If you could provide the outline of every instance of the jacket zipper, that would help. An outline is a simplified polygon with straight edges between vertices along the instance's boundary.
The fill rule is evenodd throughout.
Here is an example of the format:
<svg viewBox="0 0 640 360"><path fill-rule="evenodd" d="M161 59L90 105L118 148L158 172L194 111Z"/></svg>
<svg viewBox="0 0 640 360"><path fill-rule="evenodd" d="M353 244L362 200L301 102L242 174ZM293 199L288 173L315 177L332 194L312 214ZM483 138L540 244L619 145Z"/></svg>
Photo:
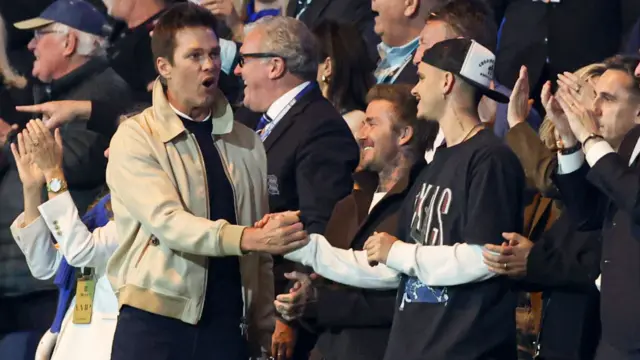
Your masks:
<svg viewBox="0 0 640 360"><path fill-rule="evenodd" d="M208 182L207 179L206 167L204 163L203 155L199 146L197 140L193 134L189 134L190 138L195 142L195 146L198 151L200 163L204 174L205 192L206 211L205 215L207 219L209 218L210 210ZM204 308L204 299L206 291L206 286L208 279L208 274L209 260L210 259L206 258L207 266L205 270L204 279L201 295L199 301L199 307L198 322L200 321Z"/></svg>

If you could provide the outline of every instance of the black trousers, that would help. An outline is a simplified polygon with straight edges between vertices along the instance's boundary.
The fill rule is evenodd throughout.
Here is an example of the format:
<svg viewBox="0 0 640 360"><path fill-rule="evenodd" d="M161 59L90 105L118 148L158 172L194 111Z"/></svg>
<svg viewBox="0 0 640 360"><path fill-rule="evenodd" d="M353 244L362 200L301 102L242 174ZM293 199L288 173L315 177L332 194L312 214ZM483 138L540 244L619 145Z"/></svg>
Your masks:
<svg viewBox="0 0 640 360"><path fill-rule="evenodd" d="M58 298L58 290L50 290L48 291L42 291L25 295L13 297L0 297L0 339L11 332L36 331L44 333L51 325L55 316Z"/></svg>
<svg viewBox="0 0 640 360"><path fill-rule="evenodd" d="M141 359L170 360L248 360L247 342L240 332L240 319L218 318L203 318L199 324L194 326L178 320L151 313L124 305L120 311L118 322L114 336L111 360L137 360Z"/></svg>

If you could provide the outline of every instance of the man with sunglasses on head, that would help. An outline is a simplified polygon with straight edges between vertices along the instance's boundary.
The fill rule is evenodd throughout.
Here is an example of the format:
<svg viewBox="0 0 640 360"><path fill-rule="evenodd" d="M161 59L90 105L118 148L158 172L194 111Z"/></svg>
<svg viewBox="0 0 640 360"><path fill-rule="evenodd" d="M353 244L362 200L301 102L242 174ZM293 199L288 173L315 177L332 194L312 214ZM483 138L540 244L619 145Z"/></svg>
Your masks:
<svg viewBox="0 0 640 360"><path fill-rule="evenodd" d="M234 73L242 77L244 84L244 106L254 112L263 114L255 128L264 144L268 161L267 181L270 211L301 210L304 226L309 231L322 234L336 203L354 189L352 175L359 161L359 149L351 132L343 118L330 102L323 96L316 82L318 63L318 46L313 34L301 21L286 17L271 17L258 20L247 34L240 50L240 61ZM274 270L275 288L277 294L283 293L288 282L283 274L292 270L293 263L283 264L281 259L276 258ZM299 345L303 346L304 336L298 336Z"/></svg>

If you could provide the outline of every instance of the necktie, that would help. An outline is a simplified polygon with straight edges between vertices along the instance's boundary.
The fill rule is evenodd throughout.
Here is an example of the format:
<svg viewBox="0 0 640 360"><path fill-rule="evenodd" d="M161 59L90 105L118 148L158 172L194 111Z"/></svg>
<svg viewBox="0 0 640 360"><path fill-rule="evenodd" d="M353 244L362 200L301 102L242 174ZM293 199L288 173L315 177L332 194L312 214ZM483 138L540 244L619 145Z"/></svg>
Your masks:
<svg viewBox="0 0 640 360"><path fill-rule="evenodd" d="M313 0L297 0L296 13L296 18L299 19L300 19L301 15L306 11L312 1Z"/></svg>
<svg viewBox="0 0 640 360"><path fill-rule="evenodd" d="M265 112L260 119L255 129L257 133L261 133L268 124L271 123L272 120Z"/></svg>

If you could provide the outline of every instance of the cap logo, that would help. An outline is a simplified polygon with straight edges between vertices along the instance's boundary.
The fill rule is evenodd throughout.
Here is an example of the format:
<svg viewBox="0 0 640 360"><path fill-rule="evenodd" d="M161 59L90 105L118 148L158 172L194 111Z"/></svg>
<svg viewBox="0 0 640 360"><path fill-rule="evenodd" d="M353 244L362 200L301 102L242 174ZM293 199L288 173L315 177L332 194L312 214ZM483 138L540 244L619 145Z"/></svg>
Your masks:
<svg viewBox="0 0 640 360"><path fill-rule="evenodd" d="M482 85L488 87L491 81L493 80L495 63L495 55L485 47L474 41L473 41L468 51L460 72L461 75Z"/></svg>

